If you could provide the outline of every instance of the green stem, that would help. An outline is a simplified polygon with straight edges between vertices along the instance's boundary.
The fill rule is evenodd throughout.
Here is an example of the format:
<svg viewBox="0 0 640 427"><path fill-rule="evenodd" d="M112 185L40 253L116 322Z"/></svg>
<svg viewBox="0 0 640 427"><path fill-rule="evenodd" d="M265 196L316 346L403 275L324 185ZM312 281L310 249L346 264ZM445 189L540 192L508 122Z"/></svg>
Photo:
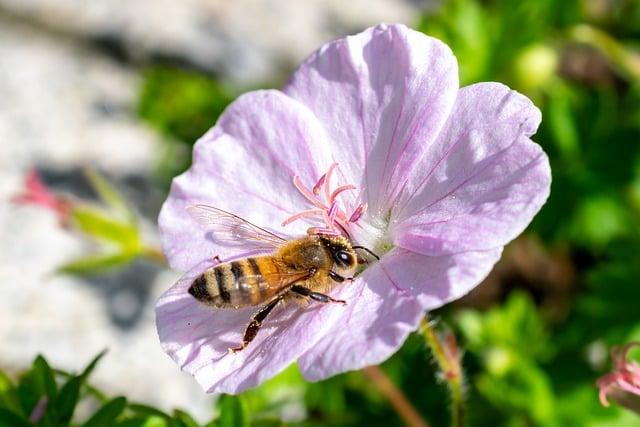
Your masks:
<svg viewBox="0 0 640 427"><path fill-rule="evenodd" d="M451 398L452 421L451 422L452 427L462 427L464 424L464 400L463 377L459 358L457 348L454 341L450 340L446 348L434 327L427 314L422 320L420 324L420 331L431 351L446 382L450 392Z"/></svg>
<svg viewBox="0 0 640 427"><path fill-rule="evenodd" d="M151 247L145 247L142 251L142 255L151 260L161 265L166 266L167 264L166 258L164 257L163 252L159 248Z"/></svg>

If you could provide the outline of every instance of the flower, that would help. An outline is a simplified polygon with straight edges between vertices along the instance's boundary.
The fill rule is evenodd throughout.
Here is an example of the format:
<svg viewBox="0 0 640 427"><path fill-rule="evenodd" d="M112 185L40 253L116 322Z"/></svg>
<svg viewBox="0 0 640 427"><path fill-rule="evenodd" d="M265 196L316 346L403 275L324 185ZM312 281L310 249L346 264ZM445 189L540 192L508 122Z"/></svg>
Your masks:
<svg viewBox="0 0 640 427"><path fill-rule="evenodd" d="M630 394L640 396L640 366L635 362L627 361L628 352L634 347L640 347L640 342L632 342L622 347L614 347L611 352L611 357L613 362L614 368L612 372L603 376L597 380L596 384L599 389L599 399L603 406L608 407L609 403L607 398L608 394L614 394L614 398L621 394L630 393ZM629 400L620 395L621 400Z"/></svg>
<svg viewBox="0 0 640 427"><path fill-rule="evenodd" d="M30 204L44 208L55 213L60 223L65 227L69 224L72 207L71 202L63 197L57 195L50 190L42 181L36 170L30 170L25 177L24 190L19 194L13 197L12 201L17 204L24 205Z"/></svg>
<svg viewBox="0 0 640 427"><path fill-rule="evenodd" d="M159 299L156 309L158 331L162 347L182 369L192 374L207 392L239 393L266 380L296 361L303 376L312 381L382 362L395 352L417 327L423 314L467 293L486 276L500 256L503 246L523 231L548 197L551 176L547 156L529 137L536 131L541 118L539 110L525 97L498 83L482 83L459 89L456 59L446 44L400 25L378 25L361 33L326 44L302 63L282 91L266 90L246 93L230 105L212 128L195 144L191 169L173 180L170 194L161 211L159 221L164 251L171 267L187 273ZM252 245L219 240L187 215L184 209L200 202L231 212L265 228L291 238L304 235L309 227L342 234L382 255L351 282L334 287L331 296L347 301L347 305L311 303L307 308L284 306L271 314L253 342L241 352L229 355L227 350L241 342L243 330L255 309L215 310L200 305L186 291L196 276L213 265L212 258L218 255L225 261L252 253Z"/></svg>

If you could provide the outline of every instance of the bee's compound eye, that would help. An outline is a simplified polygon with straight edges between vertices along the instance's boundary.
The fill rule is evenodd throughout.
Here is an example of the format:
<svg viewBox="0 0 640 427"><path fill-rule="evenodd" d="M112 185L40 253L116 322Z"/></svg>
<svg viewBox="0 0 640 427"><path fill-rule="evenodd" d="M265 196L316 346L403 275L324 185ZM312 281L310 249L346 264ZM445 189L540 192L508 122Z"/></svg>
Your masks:
<svg viewBox="0 0 640 427"><path fill-rule="evenodd" d="M353 256L350 253L346 251L341 250L336 253L336 255L337 261L342 264L347 266L353 264L354 262Z"/></svg>

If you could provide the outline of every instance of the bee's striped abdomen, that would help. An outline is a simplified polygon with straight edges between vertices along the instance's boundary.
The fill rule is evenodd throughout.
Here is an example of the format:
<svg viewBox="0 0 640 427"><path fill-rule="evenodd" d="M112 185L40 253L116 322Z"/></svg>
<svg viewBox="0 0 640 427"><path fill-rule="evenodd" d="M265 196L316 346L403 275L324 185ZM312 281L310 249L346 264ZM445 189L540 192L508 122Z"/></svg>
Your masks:
<svg viewBox="0 0 640 427"><path fill-rule="evenodd" d="M278 270L272 259L268 257L253 257L222 264L206 271L193 282L188 291L196 299L206 304L222 308L258 305L266 301L277 293L277 289L272 288L265 277Z"/></svg>

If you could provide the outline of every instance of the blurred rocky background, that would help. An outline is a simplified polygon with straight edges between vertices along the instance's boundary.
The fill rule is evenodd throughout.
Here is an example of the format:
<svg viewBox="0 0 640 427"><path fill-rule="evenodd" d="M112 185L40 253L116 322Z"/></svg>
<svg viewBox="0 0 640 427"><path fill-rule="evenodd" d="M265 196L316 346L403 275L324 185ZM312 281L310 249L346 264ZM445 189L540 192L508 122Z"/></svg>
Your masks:
<svg viewBox="0 0 640 427"><path fill-rule="evenodd" d="M410 23L418 14L419 2L383 0L334 1L182 0L0 0L0 237L0 367L18 373L38 353L45 353L52 365L72 371L80 369L104 347L110 350L95 373L94 381L110 395L126 393L128 397L165 408L182 407L202 416L211 413L209 400L190 377L181 375L161 350L156 337L153 308L157 296L174 282L176 275L150 262L137 261L122 270L83 277L55 274L59 266L92 250L85 241L61 228L52 212L8 203L22 189L26 172L35 167L47 185L72 197L94 200L96 196L82 172L87 167L96 168L115 184L144 219L149 241L157 241L154 222L172 171L159 173L158 165L175 154L166 134L141 119L155 115L157 107L144 105L140 95L156 89L170 68L186 74L186 84L175 89L180 95L194 86L226 93L228 98L245 88L277 83L296 63L326 41L382 21ZM199 117L196 125L181 130L186 138L195 138L212 123L224 104L214 104L210 116ZM179 125L186 112L169 102ZM182 150L178 169L188 162L189 150Z"/></svg>

